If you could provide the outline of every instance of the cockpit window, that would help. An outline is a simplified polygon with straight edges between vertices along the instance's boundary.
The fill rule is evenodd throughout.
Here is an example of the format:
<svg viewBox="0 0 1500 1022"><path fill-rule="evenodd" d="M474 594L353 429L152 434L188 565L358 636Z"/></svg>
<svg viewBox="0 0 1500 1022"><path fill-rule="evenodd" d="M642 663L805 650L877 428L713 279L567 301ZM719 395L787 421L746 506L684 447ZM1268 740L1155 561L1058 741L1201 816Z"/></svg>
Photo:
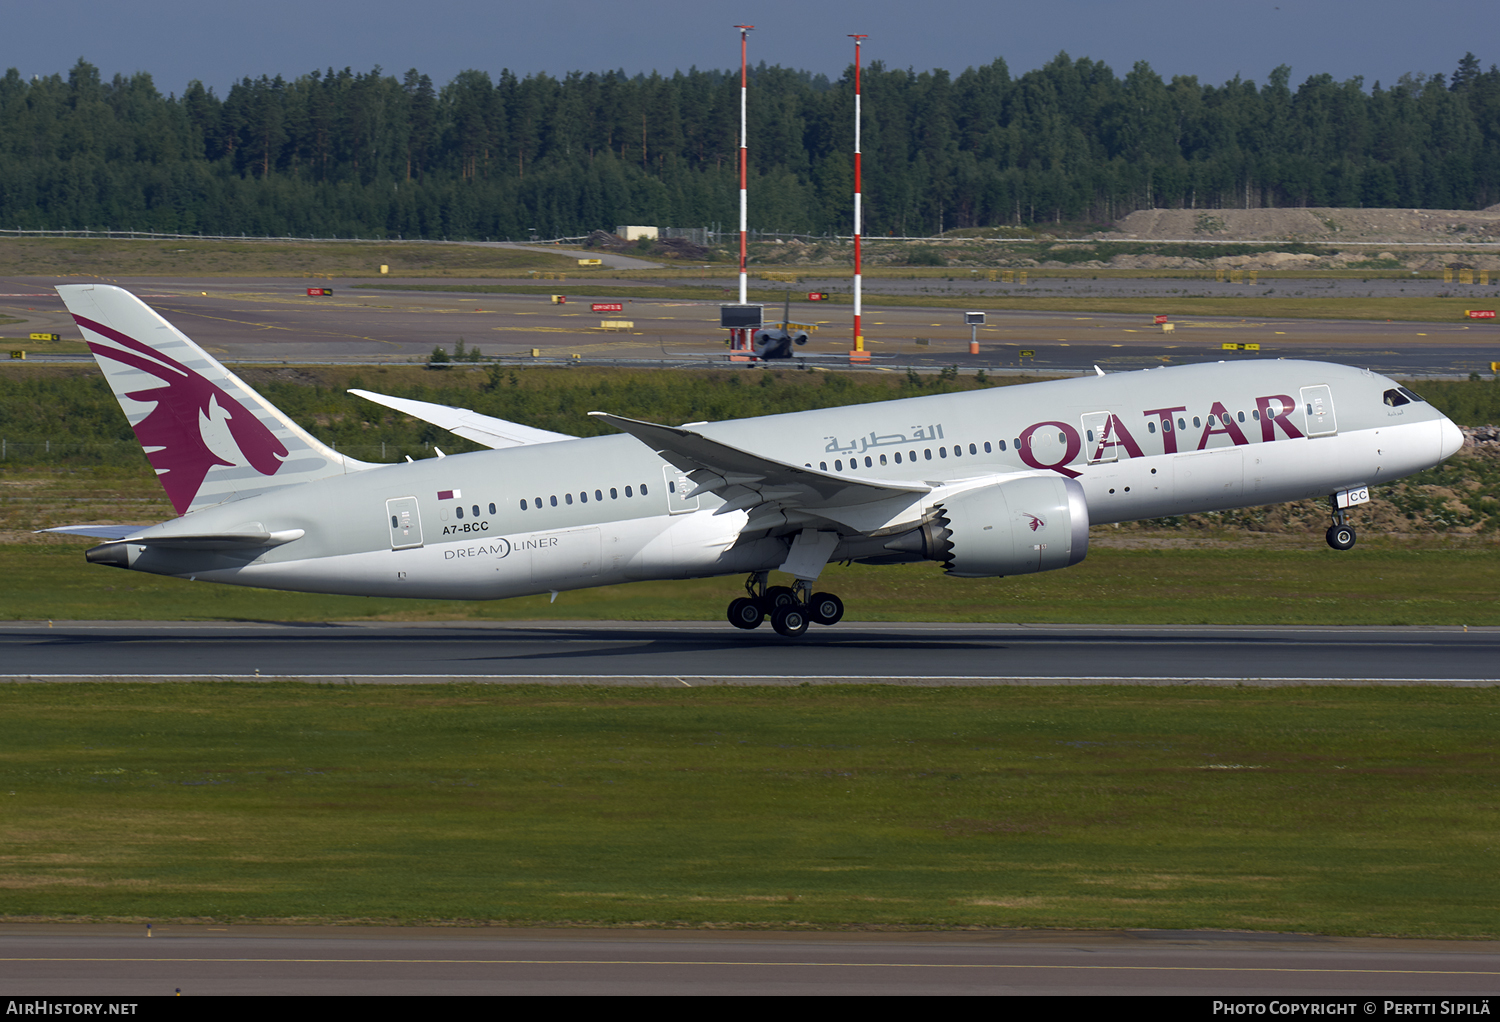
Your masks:
<svg viewBox="0 0 1500 1022"><path fill-rule="evenodd" d="M1398 386L1397 390L1412 402L1421 403L1425 403L1423 398L1404 386Z"/></svg>
<svg viewBox="0 0 1500 1022"><path fill-rule="evenodd" d="M1386 405L1393 407L1397 407L1410 403L1410 399L1402 394L1400 388L1386 390L1383 395L1383 400Z"/></svg>

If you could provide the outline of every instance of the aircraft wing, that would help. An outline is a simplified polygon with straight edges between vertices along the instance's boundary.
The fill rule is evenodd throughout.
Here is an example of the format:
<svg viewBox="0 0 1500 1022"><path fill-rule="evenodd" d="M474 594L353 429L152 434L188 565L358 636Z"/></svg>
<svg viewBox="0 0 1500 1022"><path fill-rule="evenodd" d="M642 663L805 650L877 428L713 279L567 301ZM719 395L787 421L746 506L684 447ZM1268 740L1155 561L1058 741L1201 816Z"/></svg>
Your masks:
<svg viewBox="0 0 1500 1022"><path fill-rule="evenodd" d="M706 492L717 493L728 501L719 513L772 503L816 513L821 509L843 508L899 498L908 499L931 491L931 487L918 483L886 481L848 477L777 461L710 438L686 428L665 426L600 412L588 413L630 434L688 474L697 487L685 499Z"/></svg>
<svg viewBox="0 0 1500 1022"><path fill-rule="evenodd" d="M477 413L471 410L422 401L382 395L359 389L350 389L350 393L438 426L461 437L494 449L554 442L576 438L566 434L539 429Z"/></svg>

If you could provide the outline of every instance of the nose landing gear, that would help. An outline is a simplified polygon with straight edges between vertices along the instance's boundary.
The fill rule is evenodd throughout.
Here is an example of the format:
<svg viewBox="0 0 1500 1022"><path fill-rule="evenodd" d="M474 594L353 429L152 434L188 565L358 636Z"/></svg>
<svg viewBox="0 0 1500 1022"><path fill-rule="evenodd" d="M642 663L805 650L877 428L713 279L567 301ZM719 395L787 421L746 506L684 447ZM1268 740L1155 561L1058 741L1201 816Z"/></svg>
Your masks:
<svg viewBox="0 0 1500 1022"><path fill-rule="evenodd" d="M776 633L794 638L805 633L810 623L832 625L843 619L844 603L837 595L824 592L809 594L810 583L798 579L792 587L767 585L768 572L755 572L747 578L745 585L747 595L733 600L727 609L727 618L736 628L756 629L768 616Z"/></svg>
<svg viewBox="0 0 1500 1022"><path fill-rule="evenodd" d="M1346 510L1339 506L1337 495L1330 497L1331 515L1333 523L1325 534L1326 541L1331 548L1338 550L1349 550L1355 545L1357 537L1355 529L1348 523Z"/></svg>

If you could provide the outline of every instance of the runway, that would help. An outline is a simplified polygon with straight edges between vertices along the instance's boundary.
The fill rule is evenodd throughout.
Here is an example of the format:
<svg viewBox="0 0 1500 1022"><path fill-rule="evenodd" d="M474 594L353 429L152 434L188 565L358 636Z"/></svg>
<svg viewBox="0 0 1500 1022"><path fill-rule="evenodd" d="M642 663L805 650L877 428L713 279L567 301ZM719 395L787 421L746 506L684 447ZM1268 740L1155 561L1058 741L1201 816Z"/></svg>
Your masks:
<svg viewBox="0 0 1500 1022"><path fill-rule="evenodd" d="M1390 1014L1387 1000L1440 999L1481 1008L1500 992L1500 946L1493 942L1348 939L1303 934L1201 931L1009 931L831 932L185 925L166 921L147 938L144 926L0 923L0 978L12 996L120 998L221 995L913 995L1182 996L1208 1014L1214 1000L1346 998L1359 1014ZM184 624L146 622L48 623L0 623L1 680L20 683L129 680L286 679L320 683L521 683L652 686L849 684L855 682L913 685L1230 685L1377 684L1476 686L1500 685L1500 629L1112 627L856 623L812 631L803 641L711 623Z"/></svg>
<svg viewBox="0 0 1500 1022"><path fill-rule="evenodd" d="M374 996L447 995L1176 995L1209 999L1276 996L1285 999L1338 996L1353 1000L1361 1014L1385 1014L1385 998L1439 997L1479 1006L1500 990L1500 945L1490 942L1341 939L1302 935L1176 931L1093 932L1001 931L867 934L658 931L163 926L149 939L141 926L9 926L0 927L0 973L10 994L92 997L325 994Z"/></svg>
<svg viewBox="0 0 1500 1022"><path fill-rule="evenodd" d="M1485 686L1500 684L1500 628L1422 628L1102 627L1047 625L844 623L831 628L816 627L800 639L785 639L767 628L745 633L724 623L618 622L235 624L130 622L0 623L0 681L287 679L371 684L469 682L609 685L779 685L872 683L935 686L1013 684L1286 685L1371 683L1408 685Z"/></svg>
<svg viewBox="0 0 1500 1022"><path fill-rule="evenodd" d="M731 299L705 287L702 299L650 298L651 282L558 282L569 303L554 306L547 295L437 293L399 290L401 284L422 285L432 281L377 281L385 290L359 290L367 281L338 281L329 296L309 297L304 279L136 279L119 280L216 356L232 360L421 361L437 346L452 351L460 337L487 356L514 359L579 360L599 364L648 360L683 365L725 365L724 335L718 327L718 305ZM1489 371L1490 362L1500 360L1500 329L1491 321L1427 323L1192 316L1173 317L1174 333L1162 334L1145 315L987 310L987 323L977 334L981 352L972 355L962 310L885 306L872 294L865 305L864 326L874 368L959 366L964 371L1069 373L1125 370L1228 359L1302 358L1346 363L1402 376L1450 376ZM6 333L48 332L76 341L82 338L46 279L10 278L0 282L0 314L18 318ZM792 320L818 328L796 353L809 364L846 365L850 310L806 301L804 288L791 306ZM1074 285L1105 298L1163 293L1162 285L1204 282L1137 280L1046 282L973 295L975 311L985 311L987 297L1055 297ZM974 282L886 281L895 292L919 285L936 296ZM1317 282L1316 297L1348 296L1326 284L1363 295L1372 286L1359 281ZM622 299L588 293L618 285L636 288L636 297ZM1411 282L1404 293L1432 296L1442 282ZM595 299L620 301L622 313L593 313ZM604 320L629 322L629 329L604 330ZM1259 344L1258 350L1224 350L1224 344ZM442 284L494 284L487 280L443 280ZM1492 296L1475 295L1476 304L1495 304ZM46 357L44 348L34 344L30 357ZM770 303L766 315L779 318L780 307Z"/></svg>

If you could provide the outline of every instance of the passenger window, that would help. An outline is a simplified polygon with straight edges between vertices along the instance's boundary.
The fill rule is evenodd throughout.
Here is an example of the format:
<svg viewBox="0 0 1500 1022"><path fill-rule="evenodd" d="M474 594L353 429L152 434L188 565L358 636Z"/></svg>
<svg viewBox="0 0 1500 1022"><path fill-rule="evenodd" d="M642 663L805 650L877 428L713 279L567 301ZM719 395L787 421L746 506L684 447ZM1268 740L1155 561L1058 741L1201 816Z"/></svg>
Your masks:
<svg viewBox="0 0 1500 1022"><path fill-rule="evenodd" d="M398 520L397 516L392 516L391 521L391 528L398 528Z"/></svg>
<svg viewBox="0 0 1500 1022"><path fill-rule="evenodd" d="M480 507L477 505L472 505L472 512L474 518L480 517Z"/></svg>
<svg viewBox="0 0 1500 1022"><path fill-rule="evenodd" d="M542 497L537 497L535 500L535 505L537 509L541 509L543 505Z"/></svg>
<svg viewBox="0 0 1500 1022"><path fill-rule="evenodd" d="M496 506L492 501L488 506L489 514L493 516L497 513Z"/></svg>
<svg viewBox="0 0 1500 1022"><path fill-rule="evenodd" d="M1242 410L1237 413L1238 422L1242 423L1245 422L1245 414Z"/></svg>
<svg viewBox="0 0 1500 1022"><path fill-rule="evenodd" d="M943 447L939 449L939 453L940 457L945 459L947 456L947 447Z"/></svg>
<svg viewBox="0 0 1500 1022"><path fill-rule="evenodd" d="M455 506L455 514L457 519L462 520L464 517L464 509L460 506Z"/></svg>
<svg viewBox="0 0 1500 1022"><path fill-rule="evenodd" d="M914 463L917 459L916 452L913 450L908 452L908 459Z"/></svg>
<svg viewBox="0 0 1500 1022"><path fill-rule="evenodd" d="M627 486L625 489L625 494L627 498L633 497L633 491L631 486Z"/></svg>
<svg viewBox="0 0 1500 1022"><path fill-rule="evenodd" d="M819 462L819 470L827 472L827 462Z"/></svg>
<svg viewBox="0 0 1500 1022"><path fill-rule="evenodd" d="M648 490L646 484L642 484L640 488L642 496L648 495Z"/></svg>
<svg viewBox="0 0 1500 1022"><path fill-rule="evenodd" d="M524 511L528 509L528 501L523 497L520 501L520 510Z"/></svg>
<svg viewBox="0 0 1500 1022"><path fill-rule="evenodd" d="M902 464L902 455L898 452L894 452L894 460L897 465Z"/></svg>
<svg viewBox="0 0 1500 1022"><path fill-rule="evenodd" d="M988 453L992 453L992 447L991 442L986 441L984 444L984 452L988 454Z"/></svg>
<svg viewBox="0 0 1500 1022"><path fill-rule="evenodd" d="M588 495L586 491L584 491L579 494L581 504L582 503L588 503Z"/></svg>
<svg viewBox="0 0 1500 1022"><path fill-rule="evenodd" d="M1200 417L1196 416L1193 418L1194 426L1196 428L1201 427L1201 422Z"/></svg>
<svg viewBox="0 0 1500 1022"><path fill-rule="evenodd" d="M865 467L869 468L873 466L873 459L869 456L865 456L864 459Z"/></svg>
<svg viewBox="0 0 1500 1022"><path fill-rule="evenodd" d="M972 443L969 446L969 454L973 455L978 453L977 446Z"/></svg>
<svg viewBox="0 0 1500 1022"><path fill-rule="evenodd" d="M1253 409L1251 415L1254 420L1259 421L1260 419L1260 414L1259 409Z"/></svg>
<svg viewBox="0 0 1500 1022"><path fill-rule="evenodd" d="M1086 430L1087 442L1092 443L1094 439L1094 434L1092 430Z"/></svg>
<svg viewBox="0 0 1500 1022"><path fill-rule="evenodd" d="M601 490L596 489L595 494L595 501L602 501L603 495Z"/></svg>
<svg viewBox="0 0 1500 1022"><path fill-rule="evenodd" d="M1157 430L1156 421L1148 421L1148 432L1154 434Z"/></svg>
<svg viewBox="0 0 1500 1022"><path fill-rule="evenodd" d="M955 457L962 457L962 449L961 445L955 445L954 450L953 448Z"/></svg>
<svg viewBox="0 0 1500 1022"><path fill-rule="evenodd" d="M887 456L883 454L879 455L879 463L883 466L887 465Z"/></svg>
<svg viewBox="0 0 1500 1022"><path fill-rule="evenodd" d="M565 494L565 503L570 506L574 503L572 493L567 493L569 494Z"/></svg>
<svg viewBox="0 0 1500 1022"><path fill-rule="evenodd" d="M834 464L835 466L835 470L839 471L843 471L843 464L841 459L837 459Z"/></svg>
<svg viewBox="0 0 1500 1022"><path fill-rule="evenodd" d="M617 488L611 487L610 493L611 499L618 499L618 492Z"/></svg>
<svg viewBox="0 0 1500 1022"><path fill-rule="evenodd" d="M999 449L1003 452L1007 450L1006 441L1002 440L999 443Z"/></svg>
<svg viewBox="0 0 1500 1022"><path fill-rule="evenodd" d="M675 493L675 481L669 481L669 493Z"/></svg>
<svg viewBox="0 0 1500 1022"><path fill-rule="evenodd" d="M552 507L558 507L558 501L556 496L552 495L550 498L550 503Z"/></svg>
<svg viewBox="0 0 1500 1022"><path fill-rule="evenodd" d="M1177 421L1177 425L1179 430L1186 430L1186 425L1184 417L1179 417Z"/></svg>
<svg viewBox="0 0 1500 1022"><path fill-rule="evenodd" d="M930 449L924 449L924 456L926 460L932 460L932 455Z"/></svg>

